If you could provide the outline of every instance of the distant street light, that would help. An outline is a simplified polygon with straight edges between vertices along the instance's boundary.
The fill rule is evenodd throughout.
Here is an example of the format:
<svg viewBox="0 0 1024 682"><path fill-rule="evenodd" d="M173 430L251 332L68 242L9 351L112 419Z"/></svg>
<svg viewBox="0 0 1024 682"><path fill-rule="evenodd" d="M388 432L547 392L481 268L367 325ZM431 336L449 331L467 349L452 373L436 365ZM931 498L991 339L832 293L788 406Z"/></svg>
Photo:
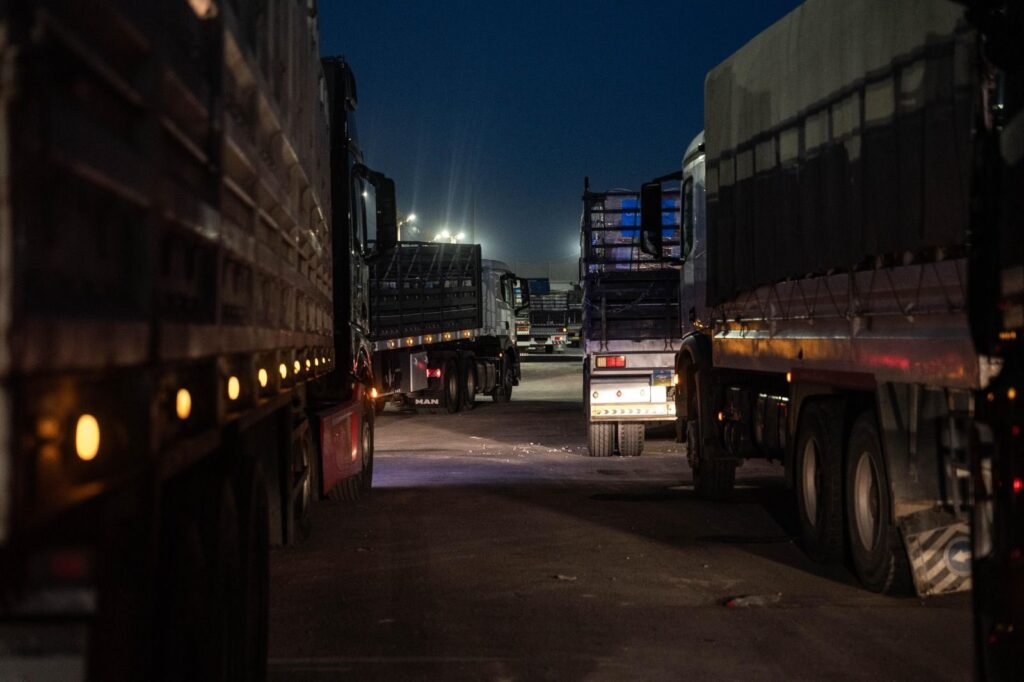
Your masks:
<svg viewBox="0 0 1024 682"><path fill-rule="evenodd" d="M408 236L418 235L420 231L418 227L414 224L416 220L416 216L414 213L410 213L405 219L399 221L397 226L398 230L398 240L402 242L402 233L403 227L408 227Z"/></svg>
<svg viewBox="0 0 1024 682"><path fill-rule="evenodd" d="M454 244L466 240L466 235L464 231L460 231L453 235L449 229L445 228L435 235L432 241L437 242Z"/></svg>

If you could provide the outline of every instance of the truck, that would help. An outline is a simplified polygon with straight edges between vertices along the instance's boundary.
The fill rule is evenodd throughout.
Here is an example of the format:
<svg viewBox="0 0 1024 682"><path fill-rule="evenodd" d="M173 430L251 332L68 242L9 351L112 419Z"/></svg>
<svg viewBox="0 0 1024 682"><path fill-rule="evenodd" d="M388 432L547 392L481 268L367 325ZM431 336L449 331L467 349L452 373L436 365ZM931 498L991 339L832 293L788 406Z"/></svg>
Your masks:
<svg viewBox="0 0 1024 682"><path fill-rule="evenodd" d="M477 395L488 395L496 402L507 402L521 377L515 333L516 288L522 286L506 264L482 258L480 245L402 241L381 250L371 266L371 333L375 387L381 407L386 401L428 412L452 413L473 408Z"/></svg>
<svg viewBox="0 0 1024 682"><path fill-rule="evenodd" d="M564 352L567 344L568 304L568 292L550 292L545 294L531 294L531 300L529 312L529 334L528 351L541 351L547 353Z"/></svg>
<svg viewBox="0 0 1024 682"><path fill-rule="evenodd" d="M750 457L782 462L788 487L794 492L800 544L811 558L828 564L848 560L863 586L882 593L915 589L920 596L967 589L970 584L971 448L992 438L989 430L975 419L980 406L1016 398L1012 385L997 395L992 382L1002 369L1001 359L979 351L970 337L969 241L975 37L958 6L946 1L808 0L708 73L705 84L705 129L688 147L682 161L683 231L680 284L681 343L673 362L678 380L674 413L698 494L715 499L730 494L737 466ZM660 254L656 209L644 209L643 242ZM642 204L659 205L662 182L644 185Z"/></svg>
<svg viewBox="0 0 1024 682"><path fill-rule="evenodd" d="M373 413L365 311L356 303L370 253L350 217L367 209L346 170L356 101L352 73L338 59L321 64L314 3L26 1L0 7L0 52L4 84L0 91L0 503L0 678L60 675L96 679L258 679L265 675L269 544L294 542L309 531L311 502L321 494L349 496L369 487L372 473ZM393 232L393 185L377 179L379 233Z"/></svg>
<svg viewBox="0 0 1024 682"><path fill-rule="evenodd" d="M679 347L679 266L671 260L680 249L679 191L664 190L655 209L659 246L655 254L645 253L641 243L640 194L632 190L590 191L589 180L585 178L581 224L581 260L583 303L582 345L584 358L583 379L584 415L588 424L588 454L595 457L642 455L647 423L674 421L676 405L674 380L675 355Z"/></svg>

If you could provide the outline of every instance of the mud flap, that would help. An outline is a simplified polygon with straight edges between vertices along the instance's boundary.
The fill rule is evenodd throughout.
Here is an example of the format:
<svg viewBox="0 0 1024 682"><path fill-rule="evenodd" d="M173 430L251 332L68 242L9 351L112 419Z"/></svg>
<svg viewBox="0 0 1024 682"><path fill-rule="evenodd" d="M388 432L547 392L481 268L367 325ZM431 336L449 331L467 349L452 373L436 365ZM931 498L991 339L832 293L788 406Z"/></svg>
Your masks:
<svg viewBox="0 0 1024 682"><path fill-rule="evenodd" d="M906 545L916 591L921 597L969 590L971 586L971 547L969 525L950 514L932 511L923 511L904 517L899 523Z"/></svg>

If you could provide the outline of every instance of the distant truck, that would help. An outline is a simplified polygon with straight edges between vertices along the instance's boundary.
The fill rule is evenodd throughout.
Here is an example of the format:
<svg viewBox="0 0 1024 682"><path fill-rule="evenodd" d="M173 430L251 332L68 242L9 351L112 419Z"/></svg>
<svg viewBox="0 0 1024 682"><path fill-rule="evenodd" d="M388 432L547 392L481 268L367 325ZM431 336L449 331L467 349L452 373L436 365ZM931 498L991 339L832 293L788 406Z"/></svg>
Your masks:
<svg viewBox="0 0 1024 682"><path fill-rule="evenodd" d="M489 395L497 402L508 401L521 376L515 337L516 289L521 283L502 262L482 259L480 245L415 242L398 242L393 248L381 250L372 267L370 281L374 373L379 404L388 401L426 411L451 413L472 407L478 395Z"/></svg>
<svg viewBox="0 0 1024 682"><path fill-rule="evenodd" d="M568 303L568 294L564 292L552 292L544 294L536 294L531 291L530 307L528 312L529 320L529 337L528 350L548 353L563 352L567 345Z"/></svg>
<svg viewBox="0 0 1024 682"><path fill-rule="evenodd" d="M322 493L350 497L369 487L372 473L373 420L364 290L368 252L363 230L349 216L367 214L361 193L376 194L381 235L394 232L393 187L386 178L351 173L356 99L352 74L342 60L320 61L318 27L307 3L54 2L26 1L0 6L4 84L0 96L0 184L0 636L0 677L20 679L66 675L98 679L259 679L265 674L269 543L292 542L308 531L310 503Z"/></svg>
<svg viewBox="0 0 1024 682"><path fill-rule="evenodd" d="M656 257L641 250L640 196L637 191L619 190L593 193L585 179L581 225L583 314L582 341L584 356L583 396L585 417L588 423L588 448L590 456L605 457L613 455L638 456L643 452L646 423L674 421L676 407L674 378L675 354L679 347L679 266L671 260L679 254L679 190L662 192L655 214L660 247Z"/></svg>
<svg viewBox="0 0 1024 682"><path fill-rule="evenodd" d="M975 351L968 323L967 252L971 178L974 37L957 5L939 0L808 0L708 74L705 89L705 131L690 144L683 157L682 346L673 360L678 383L674 411L699 494L718 499L733 489L735 467L747 457L781 461L796 498L801 544L812 558L835 563L847 556L863 585L883 593L913 584L921 595L965 589L970 585L970 447L988 432L974 423L976 403L1014 400L1014 387L999 394L985 390L1001 365ZM656 209L664 195L661 182L643 187L644 241L657 256L661 232Z"/></svg>

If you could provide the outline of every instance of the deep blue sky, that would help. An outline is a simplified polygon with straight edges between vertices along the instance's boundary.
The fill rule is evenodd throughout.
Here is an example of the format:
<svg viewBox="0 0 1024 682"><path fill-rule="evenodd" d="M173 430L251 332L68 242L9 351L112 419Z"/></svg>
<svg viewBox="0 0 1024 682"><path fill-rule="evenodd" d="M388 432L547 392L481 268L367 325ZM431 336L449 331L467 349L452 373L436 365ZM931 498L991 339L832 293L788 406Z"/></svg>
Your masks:
<svg viewBox="0 0 1024 682"><path fill-rule="evenodd" d="M415 211L424 230L431 234L446 225L456 229L468 226L475 207L477 241L484 245L484 256L514 261L559 259L578 256L577 235L584 175L590 175L592 188L637 187L646 179L676 170L686 145L702 127L702 82L707 71L797 5L800 0L741 0L702 2L516 0L512 2L449 0L320 0L323 54L345 54L354 69L359 93L358 132L368 164L395 178L401 212Z"/></svg>

